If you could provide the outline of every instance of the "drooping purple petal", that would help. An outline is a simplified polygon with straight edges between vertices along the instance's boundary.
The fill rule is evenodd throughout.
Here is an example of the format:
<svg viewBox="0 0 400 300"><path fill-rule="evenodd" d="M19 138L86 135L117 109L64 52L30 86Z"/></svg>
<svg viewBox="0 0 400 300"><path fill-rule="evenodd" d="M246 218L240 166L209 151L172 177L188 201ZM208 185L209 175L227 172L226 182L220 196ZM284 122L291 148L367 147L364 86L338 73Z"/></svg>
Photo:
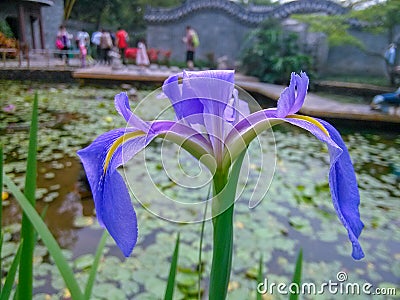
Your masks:
<svg viewBox="0 0 400 300"><path fill-rule="evenodd" d="M288 118L277 118L277 110L271 109L256 112L236 124L227 138L227 143L234 143L234 135L237 134L241 135L263 122L267 128L268 123L276 121L284 121L302 128L310 132L320 140L327 144L330 156L330 161L329 182L333 205L340 220L346 229L350 240L352 244L352 254L353 258L358 260L365 257L358 239L364 226L360 218L359 207L360 200L357 183L353 166L347 149L340 135L333 126L326 122L321 120L317 120L328 132L329 136L314 124L306 120L292 117Z"/></svg>
<svg viewBox="0 0 400 300"><path fill-rule="evenodd" d="M321 122L329 133L329 138L323 131L313 124L307 121L293 118L286 118L281 120L283 120L292 124L300 127L310 132L320 140L327 144L330 156L330 160L329 183L333 205L340 220L346 229L350 240L352 244L352 257L357 260L363 258L364 254L358 239L364 226L360 218L359 207L360 200L357 183L353 166L347 149L339 133L328 123L324 121Z"/></svg>
<svg viewBox="0 0 400 300"><path fill-rule="evenodd" d="M331 159L331 166L329 179L333 201L337 214L347 230L351 242L353 246L353 251L352 256L356 259L360 259L364 257L363 251L358 241L358 239L364 226L360 218L359 209L360 199L356 177L351 159L346 146L343 141L340 135L334 127L325 121L319 120L329 132L330 136L333 140L341 149L343 153L336 153L336 150L328 145Z"/></svg>
<svg viewBox="0 0 400 300"><path fill-rule="evenodd" d="M146 122L142 120L134 114L132 112L129 103L129 99L127 94L123 92L116 95L114 101L117 112L123 117L124 117L127 123L134 128L138 129L144 132L148 130L149 126Z"/></svg>
<svg viewBox="0 0 400 300"><path fill-rule="evenodd" d="M305 72L301 72L300 76L294 73L291 74L291 78L289 86L282 92L278 101L277 108L277 116L282 119L288 115L293 114L299 111L302 106L304 102L308 86L309 80Z"/></svg>
<svg viewBox="0 0 400 300"><path fill-rule="evenodd" d="M196 154L203 154L211 152L211 146L208 140L202 135L193 129L185 125L171 121L156 121L150 124L148 132L142 135L134 136L138 131L132 128L125 128L116 129L101 135L93 141L93 143L86 148L77 152L84 166L93 195L96 210L96 214L100 224L106 228L114 239L125 256L129 256L135 246L137 238L137 226L136 215L132 205L128 190L122 177L117 170L118 167L124 164L150 143L157 135L169 133L180 137L181 141L191 141L195 147ZM106 163L106 159L110 149L114 150ZM119 147L113 148L116 143ZM106 172L104 169L107 163Z"/></svg>
<svg viewBox="0 0 400 300"><path fill-rule="evenodd" d="M115 241L118 246L126 257L130 255L136 243L138 234L138 230L136 214L133 208L128 190L125 182L120 174L116 170L111 174L104 177L104 182L102 186L103 197L101 206L105 209L102 210L102 219L108 231Z"/></svg>
<svg viewBox="0 0 400 300"><path fill-rule="evenodd" d="M125 256L129 256L137 240L137 226L136 215L131 203L129 194L125 184L121 176L117 171L115 166L119 164L118 162L109 167L104 175L104 163L108 150L115 141L126 133L126 129L116 129L99 136L93 143L86 148L77 152L83 164L92 192L96 210L96 214L100 224L106 228L114 239ZM136 141L134 143L141 144L145 142L144 138L140 138L140 142ZM139 145L139 149L143 146Z"/></svg>

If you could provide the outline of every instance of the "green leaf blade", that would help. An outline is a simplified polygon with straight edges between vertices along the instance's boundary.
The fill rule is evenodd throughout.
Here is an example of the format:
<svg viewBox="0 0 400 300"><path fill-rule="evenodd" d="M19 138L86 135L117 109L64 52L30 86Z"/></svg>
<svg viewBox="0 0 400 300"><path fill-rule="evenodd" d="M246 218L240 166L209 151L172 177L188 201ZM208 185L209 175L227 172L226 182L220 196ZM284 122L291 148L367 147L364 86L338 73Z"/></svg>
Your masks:
<svg viewBox="0 0 400 300"><path fill-rule="evenodd" d="M104 248L106 244L107 236L107 231L104 231L97 248L94 260L91 268L89 277L85 288L84 297L85 300L90 300L94 284L96 277L99 264L101 258L103 253Z"/></svg>
<svg viewBox="0 0 400 300"><path fill-rule="evenodd" d="M262 282L263 282L263 267L262 269L263 263L263 259L262 255L260 255L259 264L257 279L257 285ZM256 300L262 300L262 294L257 291L256 298Z"/></svg>
<svg viewBox="0 0 400 300"><path fill-rule="evenodd" d="M1 292L0 300L7 300L11 297L10 296L12 289L13 284L15 280L15 276L18 268L19 263L20 265L21 254L23 247L23 240L21 240L20 244L16 253L13 260L9 270L7 274L4 286Z"/></svg>
<svg viewBox="0 0 400 300"><path fill-rule="evenodd" d="M172 258L168 280L164 298L164 300L172 300L174 291L176 273L177 271L177 266L179 251L180 238L180 234L178 234Z"/></svg>
<svg viewBox="0 0 400 300"><path fill-rule="evenodd" d="M295 270L292 281L292 284L294 284L300 288L301 284L302 266L303 257L303 253L302 249L300 249L296 262ZM299 293L291 293L289 299L292 300L297 300L299 297Z"/></svg>
<svg viewBox="0 0 400 300"><path fill-rule="evenodd" d="M33 255L35 243L35 231L28 217L23 213L21 231L21 239L24 240L20 263L19 281L18 288L18 293L19 299L31 299L33 295ZM26 176L24 189L24 193L30 204L35 207L36 174L37 165L36 161L37 145L38 121L38 95L36 93L34 98L29 137L29 143L27 163Z"/></svg>

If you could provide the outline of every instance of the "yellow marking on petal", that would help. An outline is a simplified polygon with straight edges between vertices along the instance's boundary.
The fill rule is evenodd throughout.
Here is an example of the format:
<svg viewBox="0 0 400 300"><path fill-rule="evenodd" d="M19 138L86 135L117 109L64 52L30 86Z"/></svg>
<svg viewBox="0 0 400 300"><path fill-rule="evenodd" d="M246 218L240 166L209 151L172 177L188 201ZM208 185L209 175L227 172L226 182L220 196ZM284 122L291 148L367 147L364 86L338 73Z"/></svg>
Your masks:
<svg viewBox="0 0 400 300"><path fill-rule="evenodd" d="M287 118L299 119L302 120L307 121L313 124L323 131L329 138L330 136L330 135L328 131L326 129L320 122L313 118L308 116L298 115L288 115Z"/></svg>
<svg viewBox="0 0 400 300"><path fill-rule="evenodd" d="M108 150L103 169L104 173L105 173L111 160L112 156L119 146L123 144L125 142L131 139L141 136L145 135L146 134L142 131L136 131L134 132L130 132L123 135L114 141L109 150Z"/></svg>

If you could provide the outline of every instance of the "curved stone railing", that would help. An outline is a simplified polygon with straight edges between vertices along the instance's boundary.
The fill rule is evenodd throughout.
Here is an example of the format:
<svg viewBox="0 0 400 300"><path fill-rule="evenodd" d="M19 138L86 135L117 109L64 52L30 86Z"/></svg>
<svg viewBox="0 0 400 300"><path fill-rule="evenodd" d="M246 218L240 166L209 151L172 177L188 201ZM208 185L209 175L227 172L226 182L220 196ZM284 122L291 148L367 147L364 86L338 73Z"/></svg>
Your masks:
<svg viewBox="0 0 400 300"><path fill-rule="evenodd" d="M266 19L271 18L283 19L288 17L292 14L301 13L310 13L321 12L332 15L345 13L349 10L338 4L328 0L309 0L293 1L280 5L268 7L264 7L260 10L252 9L251 6L247 8L236 3L224 0L192 0L190 1L185 1L181 6L167 9L163 8L157 8L147 7L144 17L145 21L150 24L163 23L168 23L176 21L190 14L203 10L218 10L223 11L227 14L232 16L239 21L251 25L258 25Z"/></svg>
<svg viewBox="0 0 400 300"><path fill-rule="evenodd" d="M34 2L45 5L52 6L54 5L54 1L52 0L28 0L30 1L26 0L24 1L27 2Z"/></svg>

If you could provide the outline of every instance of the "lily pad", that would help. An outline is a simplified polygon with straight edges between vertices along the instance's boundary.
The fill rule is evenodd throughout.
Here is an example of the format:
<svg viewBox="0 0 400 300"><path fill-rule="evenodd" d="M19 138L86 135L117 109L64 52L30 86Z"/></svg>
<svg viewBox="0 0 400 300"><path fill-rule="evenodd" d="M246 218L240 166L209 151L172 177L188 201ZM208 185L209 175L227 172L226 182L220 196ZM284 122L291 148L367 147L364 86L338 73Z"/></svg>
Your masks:
<svg viewBox="0 0 400 300"><path fill-rule="evenodd" d="M94 258L93 254L85 254L75 259L74 263L74 267L78 270L82 270L90 268L93 264Z"/></svg>
<svg viewBox="0 0 400 300"><path fill-rule="evenodd" d="M75 218L73 223L74 227L80 228L85 227L87 227L93 224L94 223L93 218L93 217L80 216Z"/></svg>

